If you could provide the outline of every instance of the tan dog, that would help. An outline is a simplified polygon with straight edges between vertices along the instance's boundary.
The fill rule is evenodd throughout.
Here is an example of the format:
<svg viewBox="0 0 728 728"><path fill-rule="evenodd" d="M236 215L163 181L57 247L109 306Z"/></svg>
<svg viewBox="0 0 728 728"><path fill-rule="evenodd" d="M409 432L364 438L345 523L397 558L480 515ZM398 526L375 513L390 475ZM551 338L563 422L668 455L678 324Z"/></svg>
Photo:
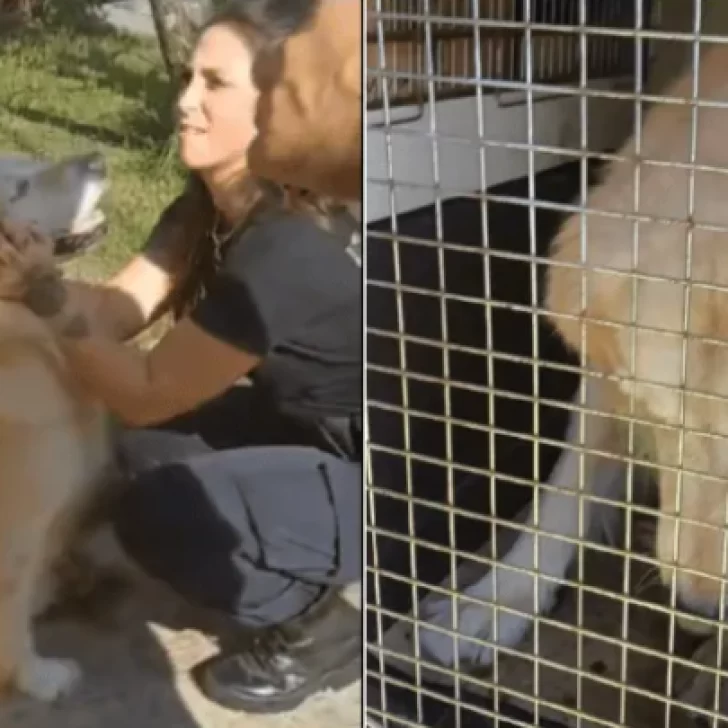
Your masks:
<svg viewBox="0 0 728 728"><path fill-rule="evenodd" d="M44 323L22 305L0 300L0 685L13 686L39 700L50 701L70 690L81 674L73 661L39 657L34 648L32 619L52 602L54 589L50 571L56 559L61 556L78 517L112 458L104 409L80 391L53 336ZM48 163L13 157L0 157L0 217L19 223L32 223L56 241L56 251L63 256L83 250L103 235L106 219L97 207L106 187L106 174L102 159L97 154ZM19 285L14 271L0 268L0 298L11 293Z"/></svg>
<svg viewBox="0 0 728 728"><path fill-rule="evenodd" d="M613 377L584 376L586 410L612 416L584 415L584 441L580 439L579 414L572 415L566 449L550 476L549 485L567 492L542 494L538 523L541 534L537 548L532 533L524 533L490 573L464 591L470 597L496 603L521 613L499 611L497 644L514 647L530 627L536 591L539 612L546 613L554 603L559 582L541 578L536 582L525 570L537 568L533 552L538 551L538 574L563 580L576 552L575 540L579 537L579 499L574 497L583 473L584 492L618 500L623 496L630 397L634 383L634 414L640 421L636 438L656 466L660 505L656 550L664 583L671 587L674 572L678 605L689 613L718 618L723 587L728 466L728 347L728 233L702 226L728 227L728 175L719 169L728 169L728 109L698 107L696 146L692 149L693 106L685 103L654 105L646 115L639 146L633 138L626 143L600 183L588 195L583 238L581 215L571 216L557 236L547 281L546 307L557 330L575 352L582 352L588 368ZM698 99L728 103L728 47L717 45L701 56ZM464 601L459 614L459 633L492 641L497 633L491 608ZM454 661L454 641L444 632L423 629L420 637L425 651L446 664ZM583 524L591 532L617 513L583 499ZM493 659L493 649L463 638L459 643L460 658L488 664ZM430 623L452 629L450 600L433 603L426 617ZM686 99L692 98L692 71L673 84L666 95ZM634 222L627 217L636 211L640 217L638 246L634 244ZM581 472L580 448L616 457L585 457ZM690 183L690 162L708 167L694 173L694 189ZM574 399L575 413L582 405L579 391Z"/></svg>

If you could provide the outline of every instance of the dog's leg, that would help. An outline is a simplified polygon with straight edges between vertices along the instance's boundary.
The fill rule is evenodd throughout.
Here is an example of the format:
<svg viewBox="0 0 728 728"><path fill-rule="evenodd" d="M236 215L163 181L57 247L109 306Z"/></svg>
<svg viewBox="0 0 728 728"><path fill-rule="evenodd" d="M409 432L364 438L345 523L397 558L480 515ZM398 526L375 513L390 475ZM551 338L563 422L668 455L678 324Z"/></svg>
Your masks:
<svg viewBox="0 0 728 728"><path fill-rule="evenodd" d="M565 449L555 466L549 481L550 486L566 492L561 493L550 491L541 496L538 520L532 507L527 523L529 529L537 528L538 536L531 530L523 532L509 552L488 574L465 590L465 595L514 611L497 610L497 623L490 605L468 603L460 607L457 632L462 636L458 639L450 633L419 627L419 638L423 651L444 664L453 664L456 648L462 661L491 664L495 645L514 647L523 639L532 623L531 615L547 613L553 606L560 583L552 579L563 579L577 549L576 543L570 539L578 539L580 502L582 503L584 535L593 535L594 527L609 528L607 521L613 519L616 509L610 507L603 517L594 513L594 504L590 498L580 499L575 493L579 487L580 458L578 452L579 442L579 412L571 414L566 440L571 448ZM625 472L623 464L613 459L585 456L584 471L584 493L616 497ZM614 420L585 414L585 444L587 448L615 453L618 443ZM440 599L426 610L425 621L448 630L454 630L451 599ZM599 411L604 394L599 381L587 381L586 407ZM492 642L493 646L481 645L467 638L473 637ZM538 578L532 573L536 567L534 556L538 548ZM577 407L580 401L578 392L573 402Z"/></svg>
<svg viewBox="0 0 728 728"><path fill-rule="evenodd" d="M34 618L41 617L55 604L58 591L58 583L54 572L51 568L47 568L39 577L33 591L32 606L31 613Z"/></svg>
<svg viewBox="0 0 728 728"><path fill-rule="evenodd" d="M79 505L77 509L74 504L67 506L61 515L57 517L53 526L46 531L46 541L45 561L36 581L33 594L32 613L35 618L41 616L63 598L68 579L68 574L73 572L72 565L75 561L75 546L81 532L82 516L86 514ZM85 506L85 498L80 498L81 504Z"/></svg>
<svg viewBox="0 0 728 728"><path fill-rule="evenodd" d="M24 553L6 553L1 556L2 582L0 586L0 678L4 684L13 684L22 692L40 701L50 702L71 691L82 675L79 668L74 661L40 657L35 651L33 636L32 615L37 597L37 586L47 565L45 553L28 551ZM42 539L35 540L31 535L33 529L27 529L23 539L26 544L44 543Z"/></svg>

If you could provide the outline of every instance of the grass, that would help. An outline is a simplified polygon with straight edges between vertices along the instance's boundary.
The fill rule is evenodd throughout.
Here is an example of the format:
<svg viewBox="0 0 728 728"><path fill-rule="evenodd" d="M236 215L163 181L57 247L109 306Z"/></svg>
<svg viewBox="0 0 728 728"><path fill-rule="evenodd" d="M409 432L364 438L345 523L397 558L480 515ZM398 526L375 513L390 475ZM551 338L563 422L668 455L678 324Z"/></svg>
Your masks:
<svg viewBox="0 0 728 728"><path fill-rule="evenodd" d="M111 230L104 245L78 262L74 267L102 277L117 269L143 244L160 212L181 188L182 173L171 143L171 91L155 41L123 35L101 26L78 29L34 26L3 33L0 37L0 150L55 157L66 154L97 150L105 154L111 175L111 189L108 205Z"/></svg>

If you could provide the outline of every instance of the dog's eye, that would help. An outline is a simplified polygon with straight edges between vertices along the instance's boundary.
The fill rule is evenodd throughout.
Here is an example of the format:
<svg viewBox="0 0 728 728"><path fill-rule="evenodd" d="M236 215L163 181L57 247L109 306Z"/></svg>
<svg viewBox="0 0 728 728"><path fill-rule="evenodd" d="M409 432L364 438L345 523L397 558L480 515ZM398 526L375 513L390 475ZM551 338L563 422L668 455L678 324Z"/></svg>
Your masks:
<svg viewBox="0 0 728 728"><path fill-rule="evenodd" d="M30 186L29 180L25 179L26 180L21 180L17 183L15 193L9 202L14 202L24 197L28 193Z"/></svg>

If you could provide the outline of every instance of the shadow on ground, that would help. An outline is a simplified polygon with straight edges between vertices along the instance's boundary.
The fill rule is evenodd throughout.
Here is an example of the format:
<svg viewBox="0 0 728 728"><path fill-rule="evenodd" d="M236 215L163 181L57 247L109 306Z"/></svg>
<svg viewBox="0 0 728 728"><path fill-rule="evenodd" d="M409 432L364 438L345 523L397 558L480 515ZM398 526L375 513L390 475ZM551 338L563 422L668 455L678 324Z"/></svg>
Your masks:
<svg viewBox="0 0 728 728"><path fill-rule="evenodd" d="M175 99L175 92L166 73L155 64L143 69L141 62L136 69L123 62L122 56L134 52L136 40L105 26L105 30L98 31L101 38L112 39L119 50L112 55L102 47L89 46L88 53L74 53L70 45L58 58L57 72L67 78L82 81L92 75L97 89L107 89L137 102L134 111L123 118L122 125L128 130L131 137L147 147L151 143L167 141L173 130L173 110ZM148 54L151 60L152 53L151 48Z"/></svg>
<svg viewBox="0 0 728 728"><path fill-rule="evenodd" d="M39 626L39 644L40 654L72 657L78 660L84 671L84 681L74 695L51 707L38 704L24 697L12 697L0 705L0 726L16 728L48 728L53 725L63 728L358 728L361 723L361 687L358 683L338 693L326 693L311 698L294 712L278 715L251 716L227 711L206 700L192 680L191 671L218 651L216 635L226 638L223 626L216 617L191 608L159 585L142 578L121 582L115 579L97 586L93 599L66 607L63 614L52 615Z"/></svg>
<svg viewBox="0 0 728 728"><path fill-rule="evenodd" d="M113 605L106 599L103 608L70 610L66 614L53 616L43 621L38 630L38 649L41 654L68 657L78 660L84 672L84 681L73 695L52 706L42 705L22 696L11 697L0 706L0 725L16 728L47 728L51 725L72 728L197 728L217 723L201 723L186 704L184 694L195 691L184 672L199 656L204 637L200 633L178 634L171 640L170 628L157 625L179 625L181 621L178 601L159 594L152 588L133 589L128 585L124 591L114 594Z"/></svg>

